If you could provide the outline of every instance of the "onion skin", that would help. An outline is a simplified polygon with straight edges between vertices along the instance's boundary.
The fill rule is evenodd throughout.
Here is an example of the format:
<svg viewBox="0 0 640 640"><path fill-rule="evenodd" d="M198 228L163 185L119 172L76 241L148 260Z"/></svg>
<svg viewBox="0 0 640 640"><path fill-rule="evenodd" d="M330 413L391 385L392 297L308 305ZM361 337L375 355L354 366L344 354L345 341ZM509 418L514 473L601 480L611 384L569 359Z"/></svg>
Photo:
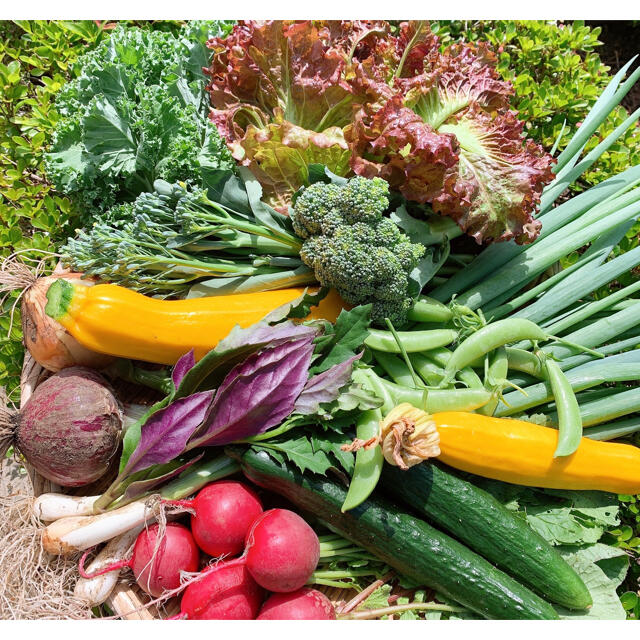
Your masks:
<svg viewBox="0 0 640 640"><path fill-rule="evenodd" d="M62 486L73 487L86 485L100 478L108 469L111 460L118 450L123 420L122 411L106 380L95 371L82 367L70 367L49 378L37 387L30 399L16 416L15 442L17 447L31 465L44 477Z"/></svg>
<svg viewBox="0 0 640 640"><path fill-rule="evenodd" d="M89 286L94 283L90 280L81 279L82 274L61 271L46 277L39 278L24 291L21 307L22 328L24 344L36 362L49 371L56 372L71 366L87 366L99 369L106 367L115 359L111 356L96 353L83 346L56 321L45 313L44 308L47 302L46 294L49 286L61 276L71 282Z"/></svg>

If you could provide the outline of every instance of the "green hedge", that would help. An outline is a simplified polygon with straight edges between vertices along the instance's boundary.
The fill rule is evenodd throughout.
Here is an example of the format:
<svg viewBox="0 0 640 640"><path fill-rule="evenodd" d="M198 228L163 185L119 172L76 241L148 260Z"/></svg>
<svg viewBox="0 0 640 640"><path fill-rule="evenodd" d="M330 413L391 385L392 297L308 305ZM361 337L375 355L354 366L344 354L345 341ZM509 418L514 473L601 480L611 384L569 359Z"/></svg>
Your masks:
<svg viewBox="0 0 640 640"><path fill-rule="evenodd" d="M528 133L548 149L552 148L566 120L566 126L558 149L563 150L574 131L610 80L609 68L601 61L596 49L603 44L598 40L601 28L589 28L581 20L565 24L554 21L500 21L441 21L432 23L432 30L441 37L443 46L458 40L490 42L498 57L498 70L503 78L512 82L516 94L514 105L525 122ZM585 176L583 186L595 184L640 162L640 127L636 125L623 136L616 143ZM627 118L629 112L620 105L599 131L602 140ZM595 147L599 140L592 140L587 149Z"/></svg>

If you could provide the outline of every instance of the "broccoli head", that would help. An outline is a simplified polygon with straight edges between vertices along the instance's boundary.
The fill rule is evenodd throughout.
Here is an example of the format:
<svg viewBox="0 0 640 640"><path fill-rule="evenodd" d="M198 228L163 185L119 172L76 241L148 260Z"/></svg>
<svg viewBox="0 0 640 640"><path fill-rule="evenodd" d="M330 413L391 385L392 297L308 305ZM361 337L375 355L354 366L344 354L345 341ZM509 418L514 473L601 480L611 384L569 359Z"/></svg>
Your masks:
<svg viewBox="0 0 640 640"><path fill-rule="evenodd" d="M389 205L389 186L385 180L378 178L371 179L357 177L340 184L316 183L302 190L290 212L294 230L304 241L300 254L303 262L314 271L316 277L322 285L336 289L345 301L355 305L372 303L372 321L382 325L386 316L398 327L405 323L413 301L409 293L409 275L424 254L425 248L419 244L413 244L391 219L383 216Z"/></svg>

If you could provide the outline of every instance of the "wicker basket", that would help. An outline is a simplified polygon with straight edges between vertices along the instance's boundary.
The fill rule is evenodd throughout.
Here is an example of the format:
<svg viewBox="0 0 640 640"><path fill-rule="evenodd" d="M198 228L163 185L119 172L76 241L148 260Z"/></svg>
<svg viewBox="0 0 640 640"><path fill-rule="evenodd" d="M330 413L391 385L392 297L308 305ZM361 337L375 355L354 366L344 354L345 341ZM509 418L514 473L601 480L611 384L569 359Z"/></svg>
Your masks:
<svg viewBox="0 0 640 640"><path fill-rule="evenodd" d="M138 588L134 582L122 578L106 602L108 606L118 618L130 620L151 620L160 618L158 611L152 606L147 608L143 607L149 600L148 596ZM26 351L21 378L21 408L25 404L35 389L50 373L43 369ZM64 489L39 475L33 468L26 465L35 496L49 492L64 492ZM120 400L126 402L134 402L142 404L154 402L156 398L150 396L149 392L139 390L133 391L131 386L121 386L115 390ZM355 594L354 590L325 587L320 587L337 608L350 600ZM80 493L91 495L102 492L106 487L103 481L101 486L96 484L82 489ZM176 598L165 604L164 615L172 615L178 611L178 602ZM79 494L77 488L74 493Z"/></svg>

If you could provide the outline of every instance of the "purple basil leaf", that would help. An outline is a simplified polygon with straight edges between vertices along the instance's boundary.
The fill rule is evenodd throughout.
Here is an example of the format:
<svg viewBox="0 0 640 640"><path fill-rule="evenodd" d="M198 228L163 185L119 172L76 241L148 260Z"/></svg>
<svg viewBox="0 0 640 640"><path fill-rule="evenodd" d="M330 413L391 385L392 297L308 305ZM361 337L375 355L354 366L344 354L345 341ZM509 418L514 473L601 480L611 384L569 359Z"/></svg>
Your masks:
<svg viewBox="0 0 640 640"><path fill-rule="evenodd" d="M296 400L306 383L313 349L313 336L300 340L287 342L252 355L230 372L221 385L193 444L200 446L221 445L261 433L278 423L292 412Z"/></svg>
<svg viewBox="0 0 640 640"><path fill-rule="evenodd" d="M308 415L317 413L321 404L330 403L336 400L340 394L340 390L351 381L353 363L362 357L361 353L331 367L327 370L310 378L305 385L300 395L295 402L294 411L299 414Z"/></svg>
<svg viewBox="0 0 640 640"><path fill-rule="evenodd" d="M271 345L282 342L284 340L296 340L316 336L318 329L314 327L295 323L290 321L284 322L274 326L262 321L243 329L237 326L222 340L217 345L216 350L224 351L248 345L256 345L267 344Z"/></svg>
<svg viewBox="0 0 640 640"><path fill-rule="evenodd" d="M195 357L193 349L180 358L175 365L172 372L172 379L175 389L177 389L187 372L195 366Z"/></svg>
<svg viewBox="0 0 640 640"><path fill-rule="evenodd" d="M287 321L273 327L264 322L259 322L247 328L234 327L227 337L220 341L217 346L202 358L184 377L176 393L176 397L184 397L200 389L217 387L233 367L242 362L250 355L268 346L275 346L284 342L306 338L314 339L320 329Z"/></svg>
<svg viewBox="0 0 640 640"><path fill-rule="evenodd" d="M123 497L124 500L135 499L144 495L156 487L164 484L174 478L203 457L204 452L187 462L168 472L152 478L136 481L128 485Z"/></svg>
<svg viewBox="0 0 640 640"><path fill-rule="evenodd" d="M204 391L176 400L163 409L152 415L142 427L140 439L136 448L129 458L126 467L126 472L130 474L149 467L155 464L163 464L169 462L182 453L188 440L195 430L202 423L215 391Z"/></svg>

